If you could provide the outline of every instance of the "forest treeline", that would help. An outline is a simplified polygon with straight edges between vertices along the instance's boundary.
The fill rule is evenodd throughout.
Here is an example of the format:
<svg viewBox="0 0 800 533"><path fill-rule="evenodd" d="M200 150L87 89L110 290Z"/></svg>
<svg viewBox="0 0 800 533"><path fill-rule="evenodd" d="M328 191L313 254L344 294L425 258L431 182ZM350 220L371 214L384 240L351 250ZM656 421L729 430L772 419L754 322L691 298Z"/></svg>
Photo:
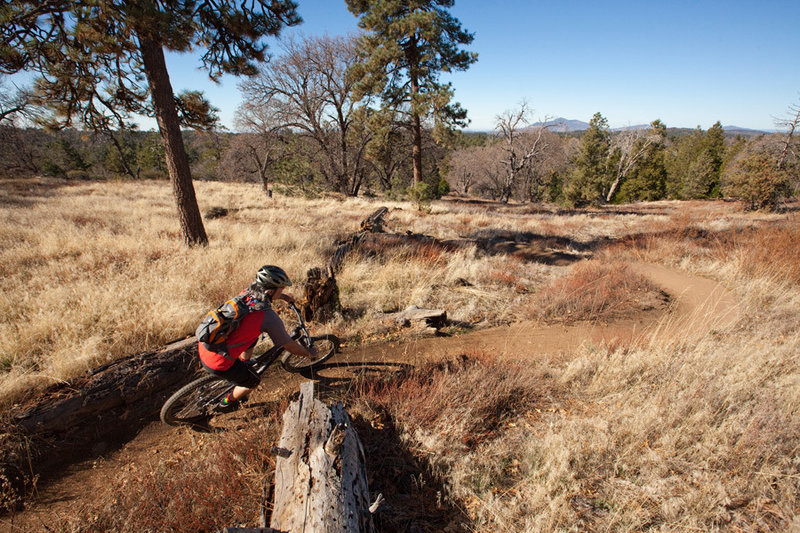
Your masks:
<svg viewBox="0 0 800 533"><path fill-rule="evenodd" d="M596 114L584 132L561 133L547 128L521 128L511 140L499 132L453 134L447 144L435 142L432 130L424 129L423 183L415 189L411 186L412 166L407 137L400 131L386 131L386 145L368 144L350 174L337 173L323 143L300 131L234 133L223 131L189 131L183 132L193 179L261 183L265 191L276 189L292 194L317 194L330 190L346 195L387 195L393 198L429 199L447 193L475 196L502 201L549 202L572 206L667 199L739 198L751 208L771 207L799 190L796 158L789 158L783 169L777 169L786 134L769 134L747 137L727 135L718 123L707 130L670 131L658 120L648 129L611 131L602 115ZM114 137L73 129L51 132L41 128L17 127L11 124L0 126L0 174L6 176L50 176L71 179L167 179L163 144L157 132L127 131L115 133ZM534 152L512 178L509 162L523 160L529 152Z"/></svg>

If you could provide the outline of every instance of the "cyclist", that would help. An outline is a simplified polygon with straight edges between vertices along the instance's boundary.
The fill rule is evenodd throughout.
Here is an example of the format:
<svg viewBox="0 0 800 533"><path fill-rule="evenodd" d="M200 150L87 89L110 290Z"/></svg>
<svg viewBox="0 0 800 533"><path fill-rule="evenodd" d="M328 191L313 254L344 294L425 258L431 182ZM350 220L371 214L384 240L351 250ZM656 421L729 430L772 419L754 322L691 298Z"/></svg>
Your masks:
<svg viewBox="0 0 800 533"><path fill-rule="evenodd" d="M207 372L225 379L237 386L215 407L217 412L227 412L237 409L241 403L260 382L260 377L244 362L250 359L252 351L262 332L267 333L275 346L281 346L292 354L314 358L317 351L313 348L307 348L291 338L282 321L271 306L273 300L283 300L290 303L296 301L291 294L283 292L284 288L293 285L283 269L273 265L265 265L258 270L255 281L242 292L251 307L251 311L244 317L238 327L228 337L226 343L227 353L220 353L209 350L203 342L199 343L198 350L202 366Z"/></svg>

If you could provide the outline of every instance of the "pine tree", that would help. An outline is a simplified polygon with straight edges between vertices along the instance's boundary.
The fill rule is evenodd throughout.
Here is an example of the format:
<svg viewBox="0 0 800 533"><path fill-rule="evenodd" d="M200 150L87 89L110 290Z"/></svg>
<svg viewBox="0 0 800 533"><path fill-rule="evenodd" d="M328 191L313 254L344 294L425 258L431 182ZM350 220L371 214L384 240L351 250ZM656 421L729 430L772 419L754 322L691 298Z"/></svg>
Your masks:
<svg viewBox="0 0 800 533"><path fill-rule="evenodd" d="M718 121L703 135L699 128L690 139L685 140L686 146L684 155L690 156L681 179L680 197L686 199L700 199L720 197L720 176L726 153L723 128Z"/></svg>
<svg viewBox="0 0 800 533"><path fill-rule="evenodd" d="M574 160L575 167L565 189L565 197L573 206L584 206L594 202L602 201L610 182L609 163L615 163L609 160L610 140L610 134L607 120L598 111L590 121L589 127L582 135L579 151Z"/></svg>
<svg viewBox="0 0 800 533"><path fill-rule="evenodd" d="M263 59L266 46L262 41L263 36L277 35L283 26L299 23L295 3L289 0L254 0L248 3L228 0L55 0L44 2L37 0L10 0L0 10L0 72L11 73L26 70L42 74L37 83L38 97L53 109L58 127L67 127L77 120L97 132L126 128L131 113L155 115L165 150L165 159L178 209L181 228L187 245L206 244L207 238L197 204L180 127L180 118L165 62L164 49L175 51L204 50L202 61L211 78L216 80L223 72L238 75L255 73L253 61Z"/></svg>
<svg viewBox="0 0 800 533"><path fill-rule="evenodd" d="M648 145L643 155L632 170L629 178L623 183L616 198L619 202L648 201L658 200L664 198L666 194L666 188L667 172L665 163L666 153L665 143L666 139L666 127L660 120L656 120L651 123L651 128L648 135L657 141Z"/></svg>
<svg viewBox="0 0 800 533"><path fill-rule="evenodd" d="M451 103L453 92L451 85L439 82L440 73L466 69L477 60L477 54L464 51L458 47L472 43L473 35L462 28L460 22L446 10L454 5L454 0L346 0L348 8L354 15L360 17L359 26L367 32L362 38L360 44L367 60L353 71L353 75L360 80L359 89L363 94L380 94L386 107L398 109L408 106L412 138L413 186L417 185L422 178L422 120L432 116L438 129L446 130L458 125L466 125L466 111L457 103Z"/></svg>
<svg viewBox="0 0 800 533"><path fill-rule="evenodd" d="M726 150L724 132L721 124L718 120L705 134L704 151L707 155L711 163L711 171L708 176L705 184L706 188L704 193L706 198L721 197L720 186L720 179L722 167L725 161L726 155Z"/></svg>
<svg viewBox="0 0 800 533"><path fill-rule="evenodd" d="M698 126L690 135L686 135L675 139L673 144L668 151L668 156L666 161L667 171L667 180L666 187L667 197L675 199L686 199L684 195L685 185L689 179L689 167L698 156L701 150L704 137L704 132Z"/></svg>

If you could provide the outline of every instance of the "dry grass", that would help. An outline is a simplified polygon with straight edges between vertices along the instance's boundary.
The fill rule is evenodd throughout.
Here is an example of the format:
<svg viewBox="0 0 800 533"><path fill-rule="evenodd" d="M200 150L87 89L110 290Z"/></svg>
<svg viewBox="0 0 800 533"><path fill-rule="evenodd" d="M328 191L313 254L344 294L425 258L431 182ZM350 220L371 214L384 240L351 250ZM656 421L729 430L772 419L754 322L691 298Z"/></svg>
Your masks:
<svg viewBox="0 0 800 533"><path fill-rule="evenodd" d="M794 254L784 250L790 230L741 232L733 240L684 243L677 261L696 270L714 274L740 297L742 320L731 329L690 338L677 332L671 342L658 341L644 347L586 351L567 359L518 362L496 361L485 353L464 363L427 371L395 384L365 389L364 402L382 406L393 414L408 446L447 482L450 497L467 510L476 531L787 531L800 526L800 460L800 291L791 278L797 266ZM767 248L756 254L742 254L743 247L754 241ZM787 258L780 261L757 261L758 257ZM669 245L661 242L656 251L662 254Z"/></svg>
<svg viewBox="0 0 800 533"><path fill-rule="evenodd" d="M220 204L237 210L234 215L206 222L212 244L206 249L185 249L177 236L175 214L167 184L159 182L123 182L70 185L33 199L24 207L9 201L0 210L2 221L0 267L5 289L0 297L0 397L18 396L22 390L69 378L93 366L124 355L149 350L192 331L200 314L245 286L261 263L280 262L293 277L302 279L307 264L322 264L324 251L334 237L319 220L326 215L321 202L262 201L256 187L197 183L202 209ZM368 208L354 205L354 211Z"/></svg>
<svg viewBox="0 0 800 533"><path fill-rule="evenodd" d="M585 213L531 212L519 207L434 204L429 215L400 204L390 204L389 229L429 234L444 239L475 235L487 229L569 239L580 253L593 252L596 260L564 269L466 249L452 255L433 248L396 250L383 256L350 256L338 278L346 314L323 327L351 339L386 334L380 314L412 305L446 308L451 318L475 324L493 324L526 315L536 299L552 318L569 313L585 317L630 303L630 291L651 291L611 259L635 258L658 262L719 280L740 299L741 320L729 329L631 347L585 350L567 357L509 361L475 353L465 360L421 371L395 383L366 386L358 402L390 412L406 446L441 479L448 497L466 510L476 531L783 531L800 526L800 460L800 291L798 284L797 226L791 215L742 214L724 203L658 203ZM336 239L351 232L380 203L280 198L268 204L256 186L197 183L201 207L226 206L232 214L206 222L212 243L207 249L187 250L180 244L168 184L159 182L65 184L46 180L0 183L0 268L5 286L0 301L0 394L6 401L33 387L68 378L101 361L152 348L191 331L202 313L244 286L261 263L282 263L293 278L302 280L308 267L325 263ZM185 516L189 502L209 497L193 485L220 486L194 477L209 464L223 464L223 477L247 470L228 449L224 458L200 454L196 459L156 465L160 482L191 496L176 502L157 500L170 517ZM130 483L117 497L120 515L132 516L144 495L130 486L149 487L147 468L130 474ZM118 523L98 521L97 528L125 529ZM236 517L248 519L254 510L239 509ZM217 518L204 515L204 524L220 524ZM267 465L253 450L255 464Z"/></svg>
<svg viewBox="0 0 800 533"><path fill-rule="evenodd" d="M327 263L337 239L356 231L360 222L379 205L362 200L279 198L267 202L258 186L201 182L196 184L202 212L218 205L229 209L229 216L205 221L211 244L207 248L187 249L181 244L169 185L164 182L69 183L43 180L0 180L0 271L5 285L0 300L0 401L13 400L53 382L67 380L92 367L125 355L149 350L192 332L203 313L246 286L259 266L268 262L282 265L294 280L303 280L308 267ZM514 287L486 276L486 272L506 270L504 257L482 257L473 250L451 256L432 248L391 254L384 262L357 256L346 262L339 278L342 300L349 313L327 327L346 337L371 337L382 332L378 318L383 311L415 305L457 307L450 313L455 319L476 323L493 323L510 317L509 303L520 302ZM457 222L458 211L427 215L406 205L387 203L392 210L389 220L401 232L408 226L443 238ZM514 264L521 283L534 284L547 275L546 267ZM449 288L464 278L473 285L460 288L453 303Z"/></svg>

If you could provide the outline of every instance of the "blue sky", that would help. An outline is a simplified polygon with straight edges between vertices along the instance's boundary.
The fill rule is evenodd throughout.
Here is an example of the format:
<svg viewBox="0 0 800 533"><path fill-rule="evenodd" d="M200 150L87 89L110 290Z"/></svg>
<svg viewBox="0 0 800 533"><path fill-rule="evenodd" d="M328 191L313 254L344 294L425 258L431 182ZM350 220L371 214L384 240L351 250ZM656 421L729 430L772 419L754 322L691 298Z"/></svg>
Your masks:
<svg viewBox="0 0 800 533"><path fill-rule="evenodd" d="M774 118L784 116L789 106L800 102L800 32L796 26L800 17L800 1L669 1L590 1L564 0L560 2L457 0L451 11L476 38L469 48L480 56L467 72L458 72L441 79L453 82L455 97L468 111L472 129L492 129L496 115L519 104L524 98L534 110L534 119L558 116L586 121L596 112L602 113L613 127L648 123L658 117L670 127L710 127L714 122L758 129L774 129ZM236 79L228 76L216 87L198 67L196 56L171 54L167 59L174 89L201 89L219 110L224 124L231 128L236 108L241 100ZM284 35L340 35L357 31L357 21L347 10L344 0L298 0L300 13L305 22ZM271 49L278 51L273 39Z"/></svg>

